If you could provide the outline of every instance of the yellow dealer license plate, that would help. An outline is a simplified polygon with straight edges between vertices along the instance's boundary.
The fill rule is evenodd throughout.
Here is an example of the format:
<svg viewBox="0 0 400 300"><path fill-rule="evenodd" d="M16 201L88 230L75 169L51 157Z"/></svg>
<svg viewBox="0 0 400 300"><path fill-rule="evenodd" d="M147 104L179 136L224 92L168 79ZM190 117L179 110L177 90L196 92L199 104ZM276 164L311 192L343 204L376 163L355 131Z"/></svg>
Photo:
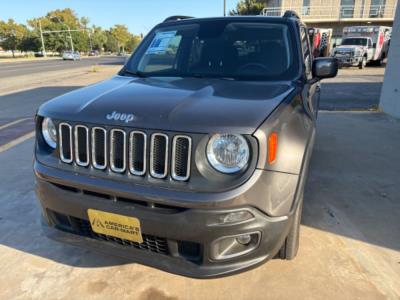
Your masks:
<svg viewBox="0 0 400 300"><path fill-rule="evenodd" d="M107 235L118 238L135 242L139 243L143 242L140 225L139 219L132 217L115 214L96 210L92 209L88 209L88 215L90 222L92 230L97 233Z"/></svg>

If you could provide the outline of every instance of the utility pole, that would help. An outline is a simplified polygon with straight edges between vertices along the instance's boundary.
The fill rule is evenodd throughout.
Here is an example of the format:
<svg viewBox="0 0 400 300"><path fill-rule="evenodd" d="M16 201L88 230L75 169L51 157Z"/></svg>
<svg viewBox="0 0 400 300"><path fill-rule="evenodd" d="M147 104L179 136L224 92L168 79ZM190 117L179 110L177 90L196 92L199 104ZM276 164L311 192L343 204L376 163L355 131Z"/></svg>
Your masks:
<svg viewBox="0 0 400 300"><path fill-rule="evenodd" d="M94 30L92 29L94 28L92 28L88 30L89 40L90 46L90 50L93 51L93 46L92 39L91 35L92 35Z"/></svg>
<svg viewBox="0 0 400 300"><path fill-rule="evenodd" d="M60 18L58 16L54 15L50 17L54 19L57 19L59 23L65 25L67 27L69 35L70 43L71 47L71 51L74 52L74 47L71 33L71 29L70 29L69 25L64 22L62 22Z"/></svg>
<svg viewBox="0 0 400 300"><path fill-rule="evenodd" d="M47 57L46 51L45 48L43 33L41 24L41 20L39 18L39 26L41 39L42 47L43 56L46 57Z"/></svg>
<svg viewBox="0 0 400 300"><path fill-rule="evenodd" d="M71 47L71 51L74 52L74 48L71 32L70 28L67 24L68 30L70 41Z"/></svg>
<svg viewBox="0 0 400 300"><path fill-rule="evenodd" d="M223 15L226 16L226 0L223 0Z"/></svg>

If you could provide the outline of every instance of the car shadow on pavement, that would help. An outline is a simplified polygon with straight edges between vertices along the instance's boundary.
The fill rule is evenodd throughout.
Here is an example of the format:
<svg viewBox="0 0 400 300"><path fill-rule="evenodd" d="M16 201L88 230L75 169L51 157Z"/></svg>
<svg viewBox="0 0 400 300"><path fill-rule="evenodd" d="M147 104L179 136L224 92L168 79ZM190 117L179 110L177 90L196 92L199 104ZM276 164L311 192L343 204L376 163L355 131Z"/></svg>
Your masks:
<svg viewBox="0 0 400 300"><path fill-rule="evenodd" d="M379 104L382 82L331 82L327 81L322 83L321 90L320 109L323 110L341 111L352 110L376 110Z"/></svg>
<svg viewBox="0 0 400 300"><path fill-rule="evenodd" d="M83 249L59 243L51 240L47 238L42 230L41 213L39 205L34 192L34 180L32 168L33 140L19 145L11 151L7 151L0 154L0 164L2 167L0 174L0 191L1 193L0 202L2 209L0 213L0 245L20 251L55 261L67 265L81 267L101 267L118 265L128 263L124 259L109 257ZM5 252L3 248L2 255Z"/></svg>
<svg viewBox="0 0 400 300"><path fill-rule="evenodd" d="M2 208L0 212L0 250L2 245L6 247L69 265L81 267L97 267L118 265L128 263L122 259L106 256L71 246L65 245L49 240L43 233L41 228L40 209L34 193L34 180L32 168L33 150L33 138L26 142L16 146L0 154L0 204ZM0 126L27 117L31 120L39 106L50 99L76 89L81 86L58 86L54 87L42 87L8 94L0 96ZM14 134L15 140L27 132L34 130L33 122L29 123L30 128L26 128L25 121L0 130L0 137Z"/></svg>
<svg viewBox="0 0 400 300"><path fill-rule="evenodd" d="M400 204L399 200L400 190L400 138L400 121L380 113L325 112L320 114L317 129L317 135L305 192L305 199L302 224L314 228L389 249L400 251Z"/></svg>
<svg viewBox="0 0 400 300"><path fill-rule="evenodd" d="M341 113L321 112L318 121L316 142L307 183L302 224L312 228L398 251L400 250L400 223L398 219L400 212L400 204L398 196L400 192L400 180L398 174L400 167L400 121L378 113ZM12 256L22 252L45 258L67 265L85 268L111 266L132 263L124 259L111 257L49 240L41 231L40 209L34 193L34 179L32 170L33 140L30 140L0 154L0 204L2 208L0 212L0 248L4 255L11 249ZM44 87L0 97L0 118L14 116L32 116L40 104L53 97L77 88L78 87Z"/></svg>

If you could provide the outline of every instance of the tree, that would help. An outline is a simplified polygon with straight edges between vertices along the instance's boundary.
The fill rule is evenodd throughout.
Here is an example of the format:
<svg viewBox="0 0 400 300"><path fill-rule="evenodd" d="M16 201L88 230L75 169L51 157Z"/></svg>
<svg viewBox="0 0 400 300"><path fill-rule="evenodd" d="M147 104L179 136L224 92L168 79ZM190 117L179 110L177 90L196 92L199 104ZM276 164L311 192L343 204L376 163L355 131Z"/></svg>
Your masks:
<svg viewBox="0 0 400 300"><path fill-rule="evenodd" d="M6 22L0 21L0 44L3 49L7 50L11 50L14 58L15 56L15 51L18 50L22 40L24 36L28 29L23 25L17 23L12 19L10 19Z"/></svg>
<svg viewBox="0 0 400 300"><path fill-rule="evenodd" d="M27 30L25 34L18 47L20 51L27 52L31 51L36 52L40 50L41 49L41 45L39 36L36 35L35 32L31 31L32 30Z"/></svg>
<svg viewBox="0 0 400 300"><path fill-rule="evenodd" d="M92 26L91 40L92 46L94 50L102 51L104 49L107 42L107 36L105 32L103 31L101 27Z"/></svg>
<svg viewBox="0 0 400 300"><path fill-rule="evenodd" d="M256 0L239 0L238 5L237 3L236 9L230 11L229 14L232 15L259 15L262 10L263 10L264 6L264 4Z"/></svg>
<svg viewBox="0 0 400 300"><path fill-rule="evenodd" d="M110 30L106 30L105 32L106 38L106 42L104 46L105 50L105 51L116 52L118 51L118 42L114 36L112 35Z"/></svg>
<svg viewBox="0 0 400 300"><path fill-rule="evenodd" d="M28 20L28 24L35 29L37 35L39 32L39 21L41 22L43 31L65 31L63 32L58 32L46 33L44 37L46 50L60 52L71 49L71 45L70 36L72 40L75 50L82 51L87 51L90 45L87 27L89 22L89 18L82 17L80 20L73 10L67 8L62 10L56 10L48 12L45 17L43 17L36 19ZM70 28L71 32L67 32Z"/></svg>
<svg viewBox="0 0 400 300"><path fill-rule="evenodd" d="M132 35L130 39L126 45L126 50L129 52L133 52L142 40L140 36Z"/></svg>
<svg viewBox="0 0 400 300"><path fill-rule="evenodd" d="M131 35L128 30L128 28L124 25L115 25L111 28L110 32L112 36L113 36L117 43L118 52L119 51L120 51L124 52L126 44L127 44L131 37Z"/></svg>

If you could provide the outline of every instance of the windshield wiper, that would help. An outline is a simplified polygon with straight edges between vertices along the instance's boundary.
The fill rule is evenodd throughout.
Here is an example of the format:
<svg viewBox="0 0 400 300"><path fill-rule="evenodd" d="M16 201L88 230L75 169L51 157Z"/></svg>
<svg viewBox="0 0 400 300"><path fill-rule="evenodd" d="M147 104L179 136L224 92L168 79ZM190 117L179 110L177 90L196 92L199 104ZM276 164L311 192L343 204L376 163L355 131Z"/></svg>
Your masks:
<svg viewBox="0 0 400 300"><path fill-rule="evenodd" d="M146 76L143 72L139 71L132 71L124 69L122 73L125 75L126 74L142 78L145 78L149 76Z"/></svg>

